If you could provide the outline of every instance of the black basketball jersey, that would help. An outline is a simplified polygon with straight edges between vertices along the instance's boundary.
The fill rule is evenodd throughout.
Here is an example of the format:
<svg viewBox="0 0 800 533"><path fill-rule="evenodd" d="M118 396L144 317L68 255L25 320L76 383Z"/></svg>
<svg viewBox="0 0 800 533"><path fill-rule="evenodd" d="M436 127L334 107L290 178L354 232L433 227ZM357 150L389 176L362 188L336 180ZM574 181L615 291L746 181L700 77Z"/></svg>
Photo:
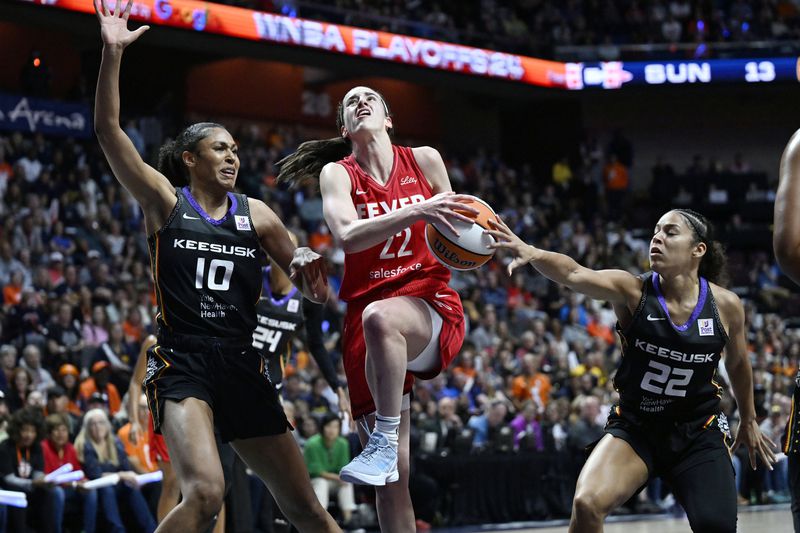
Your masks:
<svg viewBox="0 0 800 533"><path fill-rule="evenodd" d="M283 364L289 353L289 343L303 325L305 320L303 308L303 294L293 285L290 292L279 299L275 298L271 290L269 276L271 267L263 268L262 295L257 305L257 319L258 323L253 333L253 345L268 362L269 378L276 384L281 382Z"/></svg>
<svg viewBox="0 0 800 533"><path fill-rule="evenodd" d="M617 328L622 341L622 360L613 383L620 396L620 407L645 415L666 416L682 419L689 419L718 413L721 389L714 379L722 351L728 338L722 324L712 291L706 279L701 277L698 301L686 324L676 326L671 319L660 287L658 273L649 273L644 277L642 298L629 326L623 330L617 322Z"/></svg>
<svg viewBox="0 0 800 533"><path fill-rule="evenodd" d="M250 216L247 197L240 194L228 193L230 208L223 218L216 220L207 214L192 196L188 187L176 190L177 202L166 224L148 238L159 308L158 323L173 333L220 337L246 337L251 335L256 325L256 306L261 290L261 246Z"/></svg>

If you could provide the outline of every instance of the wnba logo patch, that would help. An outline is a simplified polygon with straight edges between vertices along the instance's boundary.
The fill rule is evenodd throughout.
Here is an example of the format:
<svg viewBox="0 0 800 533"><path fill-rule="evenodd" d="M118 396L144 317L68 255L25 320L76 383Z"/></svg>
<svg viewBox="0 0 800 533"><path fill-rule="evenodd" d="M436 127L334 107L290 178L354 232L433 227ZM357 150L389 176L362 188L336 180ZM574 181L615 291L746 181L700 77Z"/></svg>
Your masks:
<svg viewBox="0 0 800 533"><path fill-rule="evenodd" d="M701 336L713 336L714 334L713 319L698 319L697 324L698 322L699 334Z"/></svg>

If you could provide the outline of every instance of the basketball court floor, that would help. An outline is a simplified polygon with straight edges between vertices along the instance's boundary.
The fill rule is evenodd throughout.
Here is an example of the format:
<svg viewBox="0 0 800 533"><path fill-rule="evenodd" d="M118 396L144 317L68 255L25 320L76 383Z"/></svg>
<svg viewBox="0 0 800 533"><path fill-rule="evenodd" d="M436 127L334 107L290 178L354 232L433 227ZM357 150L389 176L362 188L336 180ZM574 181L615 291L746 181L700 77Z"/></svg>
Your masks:
<svg viewBox="0 0 800 533"><path fill-rule="evenodd" d="M752 507L739 507L738 531L742 533L792 533L792 521L788 504ZM605 524L604 533L686 533L691 532L687 518L675 518L669 515L646 515L640 516L610 517ZM524 533L565 533L568 529L568 522L564 520L544 522L531 522L507 524L480 525L457 528L434 528L431 533L503 533L507 532Z"/></svg>

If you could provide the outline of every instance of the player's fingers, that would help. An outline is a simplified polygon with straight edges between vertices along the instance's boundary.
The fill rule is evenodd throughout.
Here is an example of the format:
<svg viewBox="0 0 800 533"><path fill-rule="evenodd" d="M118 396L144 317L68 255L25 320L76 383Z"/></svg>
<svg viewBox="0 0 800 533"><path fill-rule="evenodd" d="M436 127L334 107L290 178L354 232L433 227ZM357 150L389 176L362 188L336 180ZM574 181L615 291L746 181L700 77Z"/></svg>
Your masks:
<svg viewBox="0 0 800 533"><path fill-rule="evenodd" d="M777 445L767 436L762 434L762 439L763 439L768 443L771 448L771 450L773 450L777 448Z"/></svg>
<svg viewBox="0 0 800 533"><path fill-rule="evenodd" d="M443 217L442 216L441 221L448 229L454 233L456 237L460 237L460 233L447 218L448 217Z"/></svg>
<svg viewBox="0 0 800 533"><path fill-rule="evenodd" d="M102 16L102 7L98 4L98 0L93 0L93 4L95 12L97 16L98 20L102 21L101 14Z"/></svg>
<svg viewBox="0 0 800 533"><path fill-rule="evenodd" d="M135 40L137 39L145 32L150 29L150 28L151 27L146 25L139 28L133 32L133 39L131 40Z"/></svg>
<svg viewBox="0 0 800 533"><path fill-rule="evenodd" d="M121 0L116 0L114 9L113 14L116 17L121 15Z"/></svg>
<svg viewBox="0 0 800 533"><path fill-rule="evenodd" d="M122 18L127 21L129 18L132 7L132 1L134 0L128 0L128 2L123 13L123 14Z"/></svg>
<svg viewBox="0 0 800 533"><path fill-rule="evenodd" d="M464 215L456 211L452 211L446 215L450 217L450 218L464 222L470 224L475 222L474 218L471 218Z"/></svg>
<svg viewBox="0 0 800 533"><path fill-rule="evenodd" d="M748 453L750 461L751 468L756 471L757 465L757 454L753 447L748 447Z"/></svg>

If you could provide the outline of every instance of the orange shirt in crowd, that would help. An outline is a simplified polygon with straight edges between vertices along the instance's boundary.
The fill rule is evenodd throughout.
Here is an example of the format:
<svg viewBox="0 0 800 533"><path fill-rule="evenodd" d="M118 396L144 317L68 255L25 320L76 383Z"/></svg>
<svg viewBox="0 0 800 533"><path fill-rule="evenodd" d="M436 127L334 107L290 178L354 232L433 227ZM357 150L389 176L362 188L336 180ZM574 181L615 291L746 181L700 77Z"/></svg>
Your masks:
<svg viewBox="0 0 800 533"><path fill-rule="evenodd" d="M108 383L106 391L109 403L109 411L112 416L120 410L121 404L121 399L118 390L112 383ZM85 403L90 398L93 393L98 392L95 381L93 377L89 377L80 384L80 396Z"/></svg>
<svg viewBox="0 0 800 533"><path fill-rule="evenodd" d="M606 183L606 187L608 190L623 191L627 189L629 184L629 177L627 168L621 162L614 162L606 165L604 172Z"/></svg>
<svg viewBox="0 0 800 533"><path fill-rule="evenodd" d="M547 405L551 388L550 379L546 374L538 373L532 377L523 375L515 377L512 382L512 395L518 400L523 401L531 398L531 391L534 387L538 387L539 395L542 405Z"/></svg>
<svg viewBox="0 0 800 533"><path fill-rule="evenodd" d="M133 444L130 440L131 423L126 423L118 432L118 436L123 444L126 454L130 458L137 458L140 466L146 473L153 472L159 468L151 461L150 453L149 432L140 430L137 439L137 443Z"/></svg>
<svg viewBox="0 0 800 533"><path fill-rule="evenodd" d="M22 287L10 283L5 285L3 289L3 296L5 305L18 305L21 301L21 293Z"/></svg>

